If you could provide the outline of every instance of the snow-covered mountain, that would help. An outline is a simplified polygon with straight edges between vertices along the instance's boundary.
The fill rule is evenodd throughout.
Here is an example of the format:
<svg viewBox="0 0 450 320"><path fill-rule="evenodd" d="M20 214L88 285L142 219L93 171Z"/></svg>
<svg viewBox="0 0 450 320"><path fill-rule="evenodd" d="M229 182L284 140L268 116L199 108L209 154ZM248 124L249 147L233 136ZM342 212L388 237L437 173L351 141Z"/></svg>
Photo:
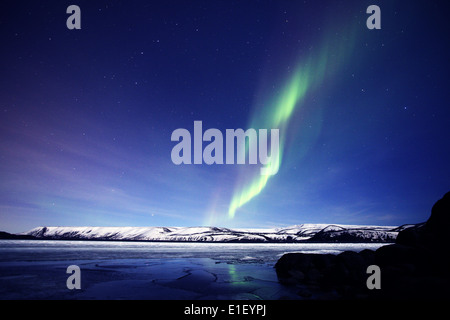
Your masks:
<svg viewBox="0 0 450 320"><path fill-rule="evenodd" d="M234 229L215 227L36 227L25 234L39 239L94 240L155 241L203 242L395 242L398 233L402 227L380 226L340 225L317 224L303 224L283 228L265 229Z"/></svg>

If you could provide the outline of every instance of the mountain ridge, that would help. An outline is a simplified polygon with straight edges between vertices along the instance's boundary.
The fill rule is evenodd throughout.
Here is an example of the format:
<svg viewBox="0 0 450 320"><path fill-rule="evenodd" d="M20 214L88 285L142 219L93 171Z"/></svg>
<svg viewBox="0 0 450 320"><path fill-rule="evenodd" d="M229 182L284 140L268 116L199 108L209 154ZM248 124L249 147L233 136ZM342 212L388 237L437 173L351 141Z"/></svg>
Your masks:
<svg viewBox="0 0 450 320"><path fill-rule="evenodd" d="M402 226L373 226L329 224L302 224L281 228L269 228L265 229L208 227L38 227L22 234L39 239L62 240L100 240L133 241L176 242L262 242L268 243L275 242L376 242L386 243L395 242L398 232L403 229Z"/></svg>

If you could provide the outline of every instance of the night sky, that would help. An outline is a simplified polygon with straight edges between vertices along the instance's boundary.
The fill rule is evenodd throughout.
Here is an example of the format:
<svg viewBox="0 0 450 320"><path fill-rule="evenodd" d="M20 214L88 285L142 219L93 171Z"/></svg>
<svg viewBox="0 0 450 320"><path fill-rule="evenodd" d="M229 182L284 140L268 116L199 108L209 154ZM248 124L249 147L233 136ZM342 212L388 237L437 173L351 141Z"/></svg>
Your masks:
<svg viewBox="0 0 450 320"><path fill-rule="evenodd" d="M432 205L450 189L450 118L448 1L213 1L16 1L0 2L0 231L23 232L38 226L176 226L277 227L306 223L398 225L426 221ZM202 121L203 129L216 128L225 134L226 129L279 128L281 151L278 174L264 177L258 173L261 165L173 164L170 151L178 143L171 140L172 131L182 127L193 133L194 121ZM74 3L81 8L81 30L68 30L66 8ZM381 8L381 30L368 30L366 8L373 3Z"/></svg>

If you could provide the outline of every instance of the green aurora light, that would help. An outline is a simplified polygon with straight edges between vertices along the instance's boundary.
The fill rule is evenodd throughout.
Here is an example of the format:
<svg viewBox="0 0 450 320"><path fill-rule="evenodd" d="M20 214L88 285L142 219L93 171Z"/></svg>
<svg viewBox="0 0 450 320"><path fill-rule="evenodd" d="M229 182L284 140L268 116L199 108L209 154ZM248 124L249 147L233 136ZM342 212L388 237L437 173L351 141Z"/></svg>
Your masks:
<svg viewBox="0 0 450 320"><path fill-rule="evenodd" d="M277 172L282 162L286 139L286 132L290 123L294 113L304 106L304 102L306 95L314 89L317 85L321 84L326 77L336 73L337 69L342 65L344 61L348 61L354 42L354 32L348 32L346 41L339 41L336 37L328 38L317 52L312 52L310 58L299 63L285 85L282 91L273 103L269 104L252 117L250 124L250 128L278 128L280 133L279 150L279 156L277 160L270 164L272 172ZM261 193L268 183L272 175L263 175L255 173L252 179L246 182L242 185L238 185L232 197L229 207L228 214L229 218L234 218L237 210Z"/></svg>

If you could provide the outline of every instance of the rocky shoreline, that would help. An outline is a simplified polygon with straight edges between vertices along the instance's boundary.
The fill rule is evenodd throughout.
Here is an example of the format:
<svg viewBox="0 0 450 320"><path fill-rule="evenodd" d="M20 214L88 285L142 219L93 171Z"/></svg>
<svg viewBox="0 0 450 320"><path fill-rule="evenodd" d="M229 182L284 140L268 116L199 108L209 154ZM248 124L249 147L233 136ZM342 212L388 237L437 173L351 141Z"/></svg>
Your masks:
<svg viewBox="0 0 450 320"><path fill-rule="evenodd" d="M450 276L448 263L450 259L450 242L448 234L448 227L450 223L450 191L432 207L431 214L427 222L412 226L399 232L395 244L387 245L375 250L364 250L358 253L347 251L338 255L322 254L289 253L282 256L275 265L276 270L279 281L286 285L297 287L299 299L385 299L389 300L414 299L441 300L450 298ZM371 274L367 272L367 268L372 265L378 266L380 271L380 289L368 289L367 281Z"/></svg>

